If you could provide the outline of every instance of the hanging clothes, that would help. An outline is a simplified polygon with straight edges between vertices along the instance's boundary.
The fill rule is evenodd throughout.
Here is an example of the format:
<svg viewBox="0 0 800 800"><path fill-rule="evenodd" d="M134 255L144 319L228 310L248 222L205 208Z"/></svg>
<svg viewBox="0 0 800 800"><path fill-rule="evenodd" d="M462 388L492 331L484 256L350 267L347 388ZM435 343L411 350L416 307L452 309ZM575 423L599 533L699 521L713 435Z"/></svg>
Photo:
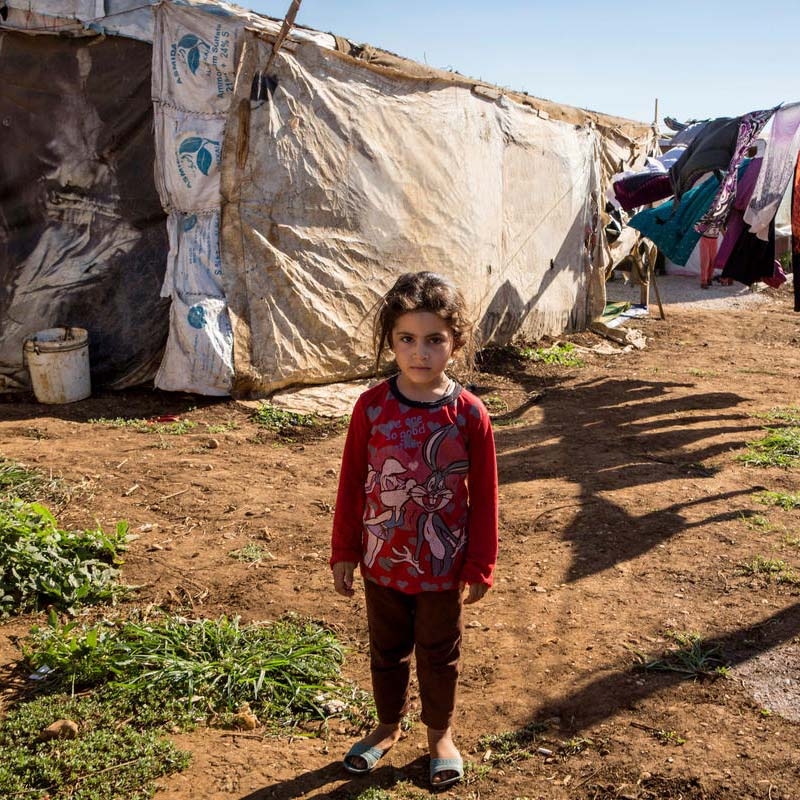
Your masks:
<svg viewBox="0 0 800 800"><path fill-rule="evenodd" d="M724 227L732 205L735 199L739 168L752 144L767 122L776 111L777 107L772 109L752 112L741 117L736 143L728 166L717 193L708 210L696 224L696 228L702 235L716 237Z"/></svg>
<svg viewBox="0 0 800 800"><path fill-rule="evenodd" d="M668 172L658 173L643 172L624 176L613 183L614 194L620 206L626 211L630 211L641 206L660 201L670 196L672 190Z"/></svg>
<svg viewBox="0 0 800 800"><path fill-rule="evenodd" d="M750 226L750 230L761 239L766 239L768 226L774 218L781 200L791 179L797 157L800 150L800 102L778 108L775 114L767 140L763 166L748 206L744 214L744 221Z"/></svg>
<svg viewBox="0 0 800 800"><path fill-rule="evenodd" d="M693 227L708 208L719 186L719 178L712 174L684 193L677 207L670 200L654 208L644 209L633 216L628 224L639 231L656 245L660 251L676 265L685 266L698 242L700 235Z"/></svg>
<svg viewBox="0 0 800 800"><path fill-rule="evenodd" d="M737 141L739 129L739 118L730 118L724 117L709 121L692 140L681 157L670 169L670 178L676 203L680 201L682 197L698 180L705 173L726 168L730 162Z"/></svg>
<svg viewBox="0 0 800 800"><path fill-rule="evenodd" d="M793 285L794 297L794 308L796 312L800 311L800 280L797 279L800 274L800 152L796 159L792 189L791 206L792 255L792 269L794 277Z"/></svg>
<svg viewBox="0 0 800 800"><path fill-rule="evenodd" d="M756 282L775 277L775 228L773 220L768 227L768 237L766 241L762 240L746 229L737 240L722 272L722 278L735 280L749 286Z"/></svg>
<svg viewBox="0 0 800 800"><path fill-rule="evenodd" d="M737 183L736 194L728 219L725 232L718 249L714 267L718 270L723 270L730 255L739 237L745 232L746 226L744 219L744 213L750 200L762 166L763 158L758 157L745 160L742 166L743 171Z"/></svg>
<svg viewBox="0 0 800 800"><path fill-rule="evenodd" d="M684 147L688 146L695 137L700 133L710 120L695 121L687 123L681 123L671 117L665 117L664 122L669 129L676 132L669 141L670 145L674 147L679 145Z"/></svg>
<svg viewBox="0 0 800 800"><path fill-rule="evenodd" d="M661 155L653 157L647 157L643 169L624 172L612 178L612 186L615 197L620 206L626 211L662 200L670 196L672 191L669 175L669 168L679 160L685 148L681 146L671 148Z"/></svg>

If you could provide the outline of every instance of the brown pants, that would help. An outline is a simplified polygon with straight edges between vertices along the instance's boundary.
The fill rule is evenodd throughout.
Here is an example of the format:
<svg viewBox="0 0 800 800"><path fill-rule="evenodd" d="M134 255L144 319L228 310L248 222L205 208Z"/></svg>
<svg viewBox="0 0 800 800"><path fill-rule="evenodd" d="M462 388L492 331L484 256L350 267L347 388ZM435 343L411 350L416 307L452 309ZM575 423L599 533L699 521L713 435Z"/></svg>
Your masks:
<svg viewBox="0 0 800 800"><path fill-rule="evenodd" d="M407 708L412 651L416 653L416 666L422 710L421 719L426 726L436 729L445 729L451 725L455 705L463 627L461 593L457 590L408 594L366 580L365 593L370 639L370 659L373 691L379 722L386 724L399 724Z"/></svg>

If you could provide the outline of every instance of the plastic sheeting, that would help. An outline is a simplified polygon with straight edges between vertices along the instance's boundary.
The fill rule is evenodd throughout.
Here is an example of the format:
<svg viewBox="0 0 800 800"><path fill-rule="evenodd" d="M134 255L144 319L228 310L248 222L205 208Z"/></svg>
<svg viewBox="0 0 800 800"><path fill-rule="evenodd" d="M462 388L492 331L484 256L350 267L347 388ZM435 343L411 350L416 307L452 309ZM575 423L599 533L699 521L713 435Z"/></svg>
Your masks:
<svg viewBox="0 0 800 800"><path fill-rule="evenodd" d="M234 324L235 394L268 393L285 386L350 379L368 373L371 363L369 327L372 306L401 272L428 268L452 277L466 294L487 342L504 343L516 335L533 338L584 328L592 316L589 289L597 228L601 138L596 129L540 117L534 110L506 99L486 99L453 81L412 78L398 70L371 68L347 56L304 44L277 57L273 77L277 84L268 101L252 109L249 99L251 76L268 61L269 44L246 32L222 159L224 284Z"/></svg>
<svg viewBox="0 0 800 800"><path fill-rule="evenodd" d="M151 47L140 42L119 38L67 39L0 32L0 56L3 66L3 89L0 93L0 174L4 175L0 197L0 391L27 389L30 379L23 362L24 338L42 329L63 326L83 327L88 330L92 384L117 388L144 382L153 376L163 350L168 324L166 303L159 298L167 241L165 220L152 178L154 155L151 106Z"/></svg>

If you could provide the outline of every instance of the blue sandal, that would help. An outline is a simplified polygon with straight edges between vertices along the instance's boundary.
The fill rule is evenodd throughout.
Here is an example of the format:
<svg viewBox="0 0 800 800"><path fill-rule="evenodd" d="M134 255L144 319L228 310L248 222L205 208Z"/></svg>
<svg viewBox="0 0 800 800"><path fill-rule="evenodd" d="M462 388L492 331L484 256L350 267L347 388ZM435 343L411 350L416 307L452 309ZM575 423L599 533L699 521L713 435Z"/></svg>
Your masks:
<svg viewBox="0 0 800 800"><path fill-rule="evenodd" d="M433 787L440 788L452 785L462 780L464 776L463 758L459 757L452 758L431 758L430 765L430 782ZM434 779L444 773L456 773L453 775L437 780Z"/></svg>
<svg viewBox="0 0 800 800"><path fill-rule="evenodd" d="M375 746L368 746L362 742L358 742L349 749L342 762L344 767L349 773L361 775L371 772L375 767L380 759L385 755L388 750L382 750ZM354 757L362 759L366 765L365 769L356 766L348 760Z"/></svg>

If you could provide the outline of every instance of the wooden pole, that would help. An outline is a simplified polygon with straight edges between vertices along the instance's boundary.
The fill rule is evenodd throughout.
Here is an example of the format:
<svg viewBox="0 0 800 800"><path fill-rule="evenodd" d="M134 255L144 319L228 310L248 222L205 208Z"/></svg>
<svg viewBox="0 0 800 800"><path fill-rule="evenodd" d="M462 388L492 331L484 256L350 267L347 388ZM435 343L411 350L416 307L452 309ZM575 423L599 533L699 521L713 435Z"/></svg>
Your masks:
<svg viewBox="0 0 800 800"><path fill-rule="evenodd" d="M268 61L262 72L267 73L283 43L288 35L290 31L300 7L302 0L293 0L287 12L278 35L275 41Z"/></svg>

